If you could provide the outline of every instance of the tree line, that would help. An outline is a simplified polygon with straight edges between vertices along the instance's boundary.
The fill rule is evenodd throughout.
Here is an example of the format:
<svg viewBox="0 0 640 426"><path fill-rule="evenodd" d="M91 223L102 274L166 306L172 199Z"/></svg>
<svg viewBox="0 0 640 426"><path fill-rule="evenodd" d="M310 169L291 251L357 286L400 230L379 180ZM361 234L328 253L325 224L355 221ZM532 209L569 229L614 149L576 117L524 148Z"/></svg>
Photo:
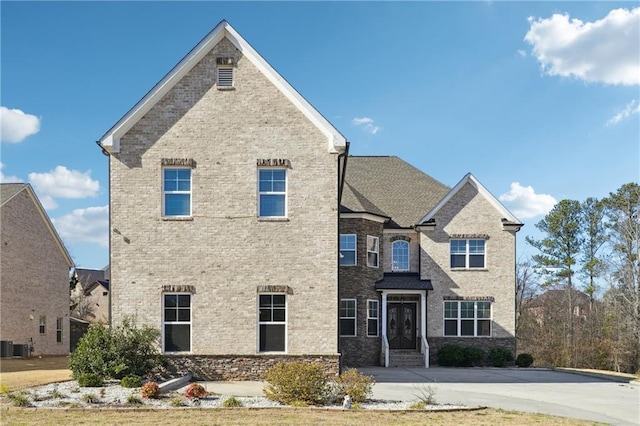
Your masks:
<svg viewBox="0 0 640 426"><path fill-rule="evenodd" d="M640 186L636 183L627 183L604 199L588 198L584 201L562 200L535 226L543 235L540 239L526 238L527 243L538 251L531 258L518 260L516 286L516 334L519 352L532 353L538 365L604 369L632 373L640 372Z"/></svg>

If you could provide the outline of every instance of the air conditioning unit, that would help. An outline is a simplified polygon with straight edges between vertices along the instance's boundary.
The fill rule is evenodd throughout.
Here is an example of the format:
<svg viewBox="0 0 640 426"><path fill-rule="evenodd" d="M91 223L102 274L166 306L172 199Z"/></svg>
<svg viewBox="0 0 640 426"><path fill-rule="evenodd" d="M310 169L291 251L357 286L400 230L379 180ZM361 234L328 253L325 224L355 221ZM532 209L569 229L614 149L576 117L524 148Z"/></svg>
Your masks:
<svg viewBox="0 0 640 426"><path fill-rule="evenodd" d="M13 356L16 357L28 358L30 356L29 345L30 344L14 344L13 347Z"/></svg>
<svg viewBox="0 0 640 426"><path fill-rule="evenodd" d="M9 358L13 357L13 341L7 341L3 340L1 341L0 342L0 358Z"/></svg>

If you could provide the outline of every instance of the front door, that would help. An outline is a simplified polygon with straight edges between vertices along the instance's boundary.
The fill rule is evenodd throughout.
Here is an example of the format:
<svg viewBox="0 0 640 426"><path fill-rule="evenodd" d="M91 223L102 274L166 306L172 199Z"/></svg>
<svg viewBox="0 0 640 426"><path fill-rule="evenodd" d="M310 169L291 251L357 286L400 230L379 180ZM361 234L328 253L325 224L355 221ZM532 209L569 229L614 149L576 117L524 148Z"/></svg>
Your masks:
<svg viewBox="0 0 640 426"><path fill-rule="evenodd" d="M416 303L388 303L388 312L387 335L390 349L416 349Z"/></svg>

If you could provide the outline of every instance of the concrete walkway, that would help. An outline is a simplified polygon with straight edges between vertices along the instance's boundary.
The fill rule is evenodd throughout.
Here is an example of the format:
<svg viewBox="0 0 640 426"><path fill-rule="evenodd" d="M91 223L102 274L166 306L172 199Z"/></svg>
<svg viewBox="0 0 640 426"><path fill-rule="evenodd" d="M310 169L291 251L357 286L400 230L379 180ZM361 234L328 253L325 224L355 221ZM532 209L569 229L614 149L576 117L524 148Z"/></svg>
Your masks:
<svg viewBox="0 0 640 426"><path fill-rule="evenodd" d="M540 413L599 422L615 425L640 425L640 383L630 381L629 377L613 375L596 376L577 371L557 371L548 369L492 368L396 368L369 367L358 369L361 373L374 376L376 383L373 389L373 399L396 401L417 401L423 392L433 390L436 402L441 405L446 404L476 407L481 406L526 412ZM264 382L206 382L206 389L223 395L246 396L263 396Z"/></svg>

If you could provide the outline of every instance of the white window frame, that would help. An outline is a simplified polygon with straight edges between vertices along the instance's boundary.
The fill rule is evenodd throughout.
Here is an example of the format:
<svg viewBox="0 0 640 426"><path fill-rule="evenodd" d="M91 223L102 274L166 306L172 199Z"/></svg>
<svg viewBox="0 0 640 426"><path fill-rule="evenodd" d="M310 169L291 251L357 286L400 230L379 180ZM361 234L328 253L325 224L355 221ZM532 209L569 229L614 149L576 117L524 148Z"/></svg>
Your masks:
<svg viewBox="0 0 640 426"><path fill-rule="evenodd" d="M263 354L266 353L287 353L288 343L288 298L286 294L280 293L258 293L257 304L257 317L258 321L257 330L257 340L256 345L257 353ZM284 321L260 321L260 296L274 296L276 295L284 297L284 303L285 317ZM270 325L284 325L284 348L280 351L273 351L261 350L260 346L261 332L261 325L269 326ZM272 304L270 309L274 310L273 304Z"/></svg>
<svg viewBox="0 0 640 426"><path fill-rule="evenodd" d="M46 315L40 315L39 320L39 334L46 334Z"/></svg>
<svg viewBox="0 0 640 426"><path fill-rule="evenodd" d="M339 266L357 266L358 262L357 261L357 234L340 234L340 241L344 237L353 237L353 248L349 248L347 249L343 248L341 243L339 250L340 259ZM341 254L344 251L354 252L354 259L353 263L343 263L342 260L345 257ZM342 243L342 241L339 242Z"/></svg>
<svg viewBox="0 0 640 426"><path fill-rule="evenodd" d="M486 269L487 248L485 239L479 239L450 239L450 269ZM465 248L464 253L453 253L453 249L452 245L454 241L465 241ZM471 241L483 241L483 249L482 253L471 253ZM464 266L453 266L452 256L456 255L459 256L464 255L465 260ZM483 262L482 266L471 266L471 257L474 256L480 256L480 254L483 258Z"/></svg>
<svg viewBox="0 0 640 426"><path fill-rule="evenodd" d="M63 339L63 334L62 336L63 330L63 319L62 317L58 317L57 319L56 317L56 342L58 343L62 343Z"/></svg>
<svg viewBox="0 0 640 426"><path fill-rule="evenodd" d="M192 191L193 185L193 172L191 167L185 167L168 166L162 168L162 217L167 218L188 218L192 217L192 211L193 195ZM169 191L165 189L165 170L189 170L189 191L179 190L173 191ZM188 214L184 215L168 215L166 212L166 196L173 194L187 194L189 197L189 209Z"/></svg>
<svg viewBox="0 0 640 426"><path fill-rule="evenodd" d="M272 218L279 219L288 218L288 192L289 174L287 168L259 167L257 171L257 189L258 193L257 200L257 214L260 219L268 219ZM260 172L267 170L280 171L284 171L285 187L284 191L260 191ZM284 211L282 216L271 216L261 215L261 206L262 196L267 196L269 195L276 195L284 197Z"/></svg>
<svg viewBox="0 0 640 426"><path fill-rule="evenodd" d="M221 89L230 88L234 88L235 78L235 74L233 65L218 65L217 68L216 79L216 83L217 87ZM228 71L231 73L230 78L230 84L221 84L226 81L227 83L228 79L222 79L223 75L222 76L221 70Z"/></svg>
<svg viewBox="0 0 640 426"><path fill-rule="evenodd" d="M392 255L392 271L402 272L403 271L409 271L411 266L410 265L411 261L410 254L410 242L403 240L397 240L392 243L392 249L391 247ZM405 268L396 267L397 264L395 247L402 245L406 245L406 261L407 267Z"/></svg>
<svg viewBox="0 0 640 426"><path fill-rule="evenodd" d="M193 296L191 293L177 292L175 293L162 293L162 334L161 338L162 342L162 353L176 354L177 353L191 353L193 350L193 343L192 339L193 333ZM166 344L165 339L165 325L189 325L189 351L168 351L165 347ZM176 321L165 321L165 296L183 296L188 294L189 298L189 321L180 321L176 311ZM179 304L175 310L178 311Z"/></svg>
<svg viewBox="0 0 640 426"><path fill-rule="evenodd" d="M367 299L367 337L379 337L379 319L380 315L379 306L379 301L374 299ZM376 326L375 327L375 334L371 333L370 325L370 321L375 321ZM375 316L370 315L375 311Z"/></svg>
<svg viewBox="0 0 640 426"><path fill-rule="evenodd" d="M379 268L379 238L371 235L367 235L367 267ZM370 254L375 255L375 262L370 262ZM373 246L376 250L369 249Z"/></svg>
<svg viewBox="0 0 640 426"><path fill-rule="evenodd" d="M491 337L493 334L493 322L492 318L493 314L493 303L489 301L481 300L472 301L468 300L460 301L454 301L446 300L443 304L443 337ZM473 318L463 318L461 306L462 303L473 303ZM489 318L478 318L478 304L489 304ZM473 321L473 335L462 335L462 321ZM457 313L456 317L447 317L446 312L446 307L447 303L456 304ZM489 334L478 334L479 329L478 325L479 321L488 321L489 325ZM456 321L456 334L446 334L446 321Z"/></svg>
<svg viewBox="0 0 640 426"><path fill-rule="evenodd" d="M357 337L357 299L344 298L340 299L339 314L339 322L340 320L339 329L340 337ZM354 334L342 334L342 330L340 326L343 320L353 320L353 326ZM343 302L353 302L353 307L347 307L344 309L353 309L353 316L347 315L342 316L342 310L343 310L342 306Z"/></svg>

